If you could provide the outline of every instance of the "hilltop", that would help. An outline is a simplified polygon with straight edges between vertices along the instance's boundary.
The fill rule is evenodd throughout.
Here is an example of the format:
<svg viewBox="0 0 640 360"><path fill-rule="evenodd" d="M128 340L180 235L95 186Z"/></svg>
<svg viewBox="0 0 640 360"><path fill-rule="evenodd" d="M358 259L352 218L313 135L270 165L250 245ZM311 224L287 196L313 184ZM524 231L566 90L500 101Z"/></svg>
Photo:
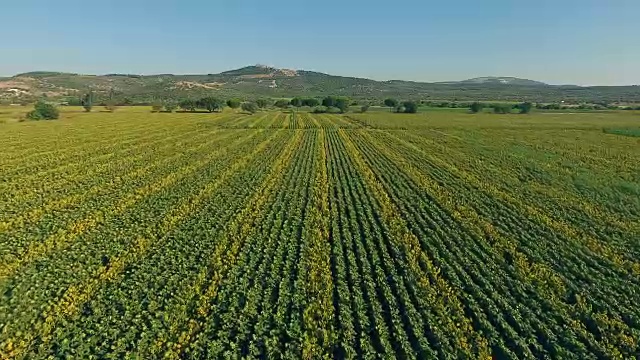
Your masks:
<svg viewBox="0 0 640 360"><path fill-rule="evenodd" d="M7 78L0 78L0 99L6 102L31 100L44 96L55 99L76 99L82 94L90 90L102 97L112 91L119 99L134 102L152 101L153 99L195 97L206 95L243 98L342 95L355 98L380 99L387 97L438 100L505 100L520 101L524 100L541 102L552 101L617 101L640 102L640 87L635 86L599 87L555 86L536 81L511 77L483 77L453 82L428 83L398 80L382 81L353 77L338 76L312 71L283 69L262 65L252 65L215 74L201 74L185 75L163 74L153 75L119 74L93 75L44 71L24 73Z"/></svg>
<svg viewBox="0 0 640 360"><path fill-rule="evenodd" d="M478 77L461 81L455 82L442 82L449 84L488 84L507 85L530 86L550 86L543 82L526 79L519 78L515 77L507 77L489 76L487 77Z"/></svg>

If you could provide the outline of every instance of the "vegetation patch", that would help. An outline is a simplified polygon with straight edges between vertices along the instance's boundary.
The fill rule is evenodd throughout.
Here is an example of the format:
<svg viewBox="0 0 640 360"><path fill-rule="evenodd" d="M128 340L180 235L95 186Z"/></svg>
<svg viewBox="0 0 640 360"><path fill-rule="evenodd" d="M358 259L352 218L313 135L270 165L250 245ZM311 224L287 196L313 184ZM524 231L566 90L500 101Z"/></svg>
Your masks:
<svg viewBox="0 0 640 360"><path fill-rule="evenodd" d="M617 135L633 137L640 137L640 127L638 128L604 128L603 131L604 133Z"/></svg>

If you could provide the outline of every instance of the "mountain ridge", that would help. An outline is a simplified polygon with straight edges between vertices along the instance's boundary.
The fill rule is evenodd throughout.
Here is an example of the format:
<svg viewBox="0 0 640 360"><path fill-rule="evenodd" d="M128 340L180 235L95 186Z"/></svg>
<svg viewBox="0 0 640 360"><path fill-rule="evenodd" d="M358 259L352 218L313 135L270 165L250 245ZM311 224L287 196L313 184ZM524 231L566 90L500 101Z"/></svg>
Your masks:
<svg viewBox="0 0 640 360"><path fill-rule="evenodd" d="M550 102L555 101L585 102L590 101L627 101L640 102L640 86L602 87L583 87L572 85L550 85L537 81L513 77L488 76L449 82L425 82L401 80L378 81L364 78L332 75L314 71L286 69L263 65L251 65L214 74L155 74L151 75L117 74L94 75L51 71L35 71L18 74L8 78L0 78L0 101L32 100L43 96L56 99L74 99L91 90L101 96L113 94L120 99L127 99L133 102L149 102L157 99L208 96L251 98L264 97L275 98L299 96L319 97L329 95L337 95L368 99L380 99L388 97L422 100L450 100L469 101L473 100L490 101L496 100Z"/></svg>
<svg viewBox="0 0 640 360"><path fill-rule="evenodd" d="M508 76L488 76L478 77L462 80L440 81L435 82L411 80L392 79L384 80L375 80L367 78L338 75L333 75L321 72L305 70L300 70L281 68L265 65L255 64L257 65L250 65L235 69L227 70L217 73L211 73L206 75L211 76L234 76L257 75L272 75L297 76L299 72L303 74L316 74L339 77L366 80L380 82L405 82L427 84L453 84L476 83L492 83L510 85L534 85L557 86L579 86L577 85L552 85L542 82L523 78ZM0 77L0 80L19 77L42 77L62 75L89 76L96 76L94 77L106 76L154 77L169 76L173 77L192 76L203 76L203 74L178 74L166 73L141 75L143 74L116 73L96 74L85 74L69 72L47 71L34 71L17 74L7 77Z"/></svg>
<svg viewBox="0 0 640 360"><path fill-rule="evenodd" d="M533 86L554 86L543 82L527 79L515 77L507 76L486 76L484 77L477 77L460 81L454 81L456 82L448 81L439 83L445 83L452 84L450 83L465 84L485 84L508 85Z"/></svg>

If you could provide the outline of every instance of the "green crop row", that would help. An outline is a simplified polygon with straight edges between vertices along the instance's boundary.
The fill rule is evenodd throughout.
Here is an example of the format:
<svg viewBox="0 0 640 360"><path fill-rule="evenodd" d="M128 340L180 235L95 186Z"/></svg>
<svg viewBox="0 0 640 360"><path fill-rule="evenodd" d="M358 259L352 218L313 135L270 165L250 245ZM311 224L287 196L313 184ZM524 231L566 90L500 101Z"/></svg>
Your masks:
<svg viewBox="0 0 640 360"><path fill-rule="evenodd" d="M56 122L6 124L0 172L0 357L15 359L76 358L207 359L228 358L347 359L366 358L441 359L635 358L640 352L640 244L640 212L637 139L598 132L597 119L580 120L568 114L552 123L541 114L526 120L463 114L413 115L382 113L344 115L295 112L153 114L126 112L106 115L86 114ZM615 126L625 125L628 119L613 118Z"/></svg>

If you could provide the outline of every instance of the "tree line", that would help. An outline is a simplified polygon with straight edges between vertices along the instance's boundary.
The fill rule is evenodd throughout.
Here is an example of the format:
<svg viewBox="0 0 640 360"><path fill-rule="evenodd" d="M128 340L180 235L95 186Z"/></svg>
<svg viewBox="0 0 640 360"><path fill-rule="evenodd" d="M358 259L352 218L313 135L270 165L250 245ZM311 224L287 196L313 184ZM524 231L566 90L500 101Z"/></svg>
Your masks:
<svg viewBox="0 0 640 360"><path fill-rule="evenodd" d="M270 106L281 109L306 107L317 113L347 113L351 106L360 106L360 112L366 112L369 108L369 102L362 104L345 96L327 96L321 99L312 97L295 97L291 99L276 99L275 101L262 98L251 101L247 101L237 98L233 98L226 100L217 97L207 96L199 99L188 98L184 99L172 99L156 100L146 104L152 106L152 112L173 112L179 110L186 112L194 112L198 111L217 112L221 111L226 107L234 109L240 108L244 111L252 113ZM383 103L397 113L416 113L420 104L413 101L398 101L394 99L386 99ZM94 92L89 92L80 97L79 103L87 112L91 112L97 102ZM115 111L119 105L132 105L127 103L118 103L114 101L113 91L111 91L107 100L100 101L100 105L110 112Z"/></svg>
<svg viewBox="0 0 640 360"><path fill-rule="evenodd" d="M199 99L190 99L157 101L152 103L152 112L172 112L178 109L187 112L194 112L202 110L210 112L217 112L222 111L225 106L234 109L240 108L244 111L252 113L270 106L282 109L308 107L313 108L313 111L318 113L325 112L336 112L343 113L348 111L349 107L352 103L350 99L345 97L327 96L321 100L314 98L307 98L295 97L289 100L285 99L278 99L272 103L266 99L258 99L254 101L243 101L242 99L234 98L226 100L214 97L206 97ZM368 109L368 106L364 106L360 109Z"/></svg>
<svg viewBox="0 0 640 360"><path fill-rule="evenodd" d="M388 98L383 101L384 105L388 107L393 111L397 113L417 113L418 108L419 104L414 101L406 101L400 102L397 100L392 98Z"/></svg>
<svg viewBox="0 0 640 360"><path fill-rule="evenodd" d="M295 97L291 99L279 99L273 100L262 98L251 101L247 101L237 98L225 100L217 97L207 96L199 99L190 98L178 100L173 99L157 100L151 103L152 112L173 112L179 109L185 112L207 111L212 113L221 111L226 107L242 110L249 113L254 113L262 109L273 107L281 109L306 107L315 113L345 113L349 111L351 106L360 105L360 113L368 111L371 100L363 104L344 96L327 96L321 99L310 97ZM570 109L591 110L640 110L640 107L621 107L617 105L608 103L586 104L570 107L559 104L545 104L526 102L516 104L510 103L468 102L446 101L399 101L393 98L387 98L382 101L382 105L388 107L391 112L400 113L416 113L421 106L448 108L468 108L471 113L477 113L484 112L487 108L497 114L509 114L515 111L522 114L529 114L533 109L556 110ZM72 105L81 105L87 112L91 112L96 104L104 107L107 112L114 112L121 105L134 105L130 103L116 101L116 92L112 89L108 93L108 97L98 103L94 92L90 91L79 97ZM34 110L27 114L28 119L36 120L55 119L60 115L54 104L41 100L36 103Z"/></svg>
<svg viewBox="0 0 640 360"><path fill-rule="evenodd" d="M521 114L526 114L530 113L533 107L533 104L529 102L525 102L518 104L493 104L489 105L479 102L474 102L470 104L469 109L471 113L477 113L482 112L485 107L488 107L492 109L494 113L499 114L507 114L511 113L515 108Z"/></svg>

